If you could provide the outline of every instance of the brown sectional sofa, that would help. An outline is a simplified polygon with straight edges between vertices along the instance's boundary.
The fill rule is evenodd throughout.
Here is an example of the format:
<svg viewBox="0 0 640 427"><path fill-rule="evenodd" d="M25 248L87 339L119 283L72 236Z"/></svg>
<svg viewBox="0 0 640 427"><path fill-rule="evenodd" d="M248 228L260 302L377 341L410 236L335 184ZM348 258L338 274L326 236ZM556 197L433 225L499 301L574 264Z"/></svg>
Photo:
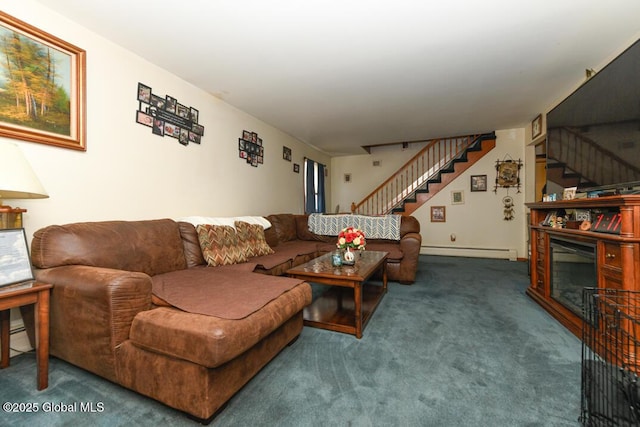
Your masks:
<svg viewBox="0 0 640 427"><path fill-rule="evenodd" d="M336 236L325 236L312 233L308 228L308 215L282 214L265 216L273 226L265 231L266 242L274 249L275 254L253 259L258 265L255 271L273 274L284 274L288 269L328 252L336 249ZM407 284L413 283L415 279L421 244L420 224L414 216L401 216L400 241L367 239L366 250L388 251L387 270L389 280Z"/></svg>
<svg viewBox="0 0 640 427"><path fill-rule="evenodd" d="M37 231L32 242L32 257L38 280L53 284L50 314L50 354L157 400L201 420L210 420L225 403L265 365L300 334L303 324L302 309L312 301L310 284L286 277L279 277L289 268L335 248L335 237L314 235L307 230L305 215L278 214L266 217L273 225L264 233L275 254L250 259L247 263L214 267L206 267L194 225L168 219L141 221L111 221L50 226ZM419 224L413 217L402 219L403 236L400 242L369 241L367 248L390 251L389 279L409 283L414 281L420 244ZM158 286L189 294L204 307L207 314L182 310L153 295ZM22 315L33 338L32 315L26 309Z"/></svg>

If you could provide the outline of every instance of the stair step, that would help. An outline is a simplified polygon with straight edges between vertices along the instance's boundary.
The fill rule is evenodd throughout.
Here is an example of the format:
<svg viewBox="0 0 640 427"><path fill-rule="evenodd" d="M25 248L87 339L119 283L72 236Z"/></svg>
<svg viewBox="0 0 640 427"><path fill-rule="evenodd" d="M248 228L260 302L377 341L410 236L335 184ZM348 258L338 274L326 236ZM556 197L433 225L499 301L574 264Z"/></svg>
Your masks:
<svg viewBox="0 0 640 427"><path fill-rule="evenodd" d="M453 163L466 162L468 161L468 157L466 151L464 154L452 160Z"/></svg>
<svg viewBox="0 0 640 427"><path fill-rule="evenodd" d="M556 162L554 163L547 163L546 167L547 169L554 168L561 168L559 169L565 168L565 164L563 163Z"/></svg>
<svg viewBox="0 0 640 427"><path fill-rule="evenodd" d="M465 170L464 164L469 162L468 152L478 153L483 151L482 142L491 138L480 138L472 144L459 156L454 159L440 170L435 177L427 180L424 188L416 189L412 196L407 197L402 203L401 206L392 210L393 213L399 213L410 214L429 199L433 195L443 188L439 188L431 195L429 188L431 185L440 187L444 187L449 182L443 183L443 174L448 174L455 173L456 169L456 164L461 164ZM492 146L486 152L495 147L495 132ZM420 199L425 199L421 204ZM477 161L482 155L476 159Z"/></svg>
<svg viewBox="0 0 640 427"><path fill-rule="evenodd" d="M563 187L570 187L580 185L583 187L596 186L596 184L583 177L581 174L577 173L569 168L563 163L558 161L553 163L549 163L547 166L547 175L548 179Z"/></svg>
<svg viewBox="0 0 640 427"><path fill-rule="evenodd" d="M421 184L420 188L413 189L400 204L390 209L391 213L400 213L404 215L409 215L433 197L437 193L454 180L471 166L495 147L496 141L495 132L474 137L476 139L470 143L468 147L458 154L431 177ZM466 137L462 136L461 137L447 138L448 141L454 141L454 150L448 152L456 152L459 148L460 139ZM364 205L364 201L357 205L358 206ZM410 190L408 183L407 190Z"/></svg>
<svg viewBox="0 0 640 427"><path fill-rule="evenodd" d="M480 140L471 145L467 150L467 152L475 152L480 151L482 150L482 146L481 142L484 140Z"/></svg>

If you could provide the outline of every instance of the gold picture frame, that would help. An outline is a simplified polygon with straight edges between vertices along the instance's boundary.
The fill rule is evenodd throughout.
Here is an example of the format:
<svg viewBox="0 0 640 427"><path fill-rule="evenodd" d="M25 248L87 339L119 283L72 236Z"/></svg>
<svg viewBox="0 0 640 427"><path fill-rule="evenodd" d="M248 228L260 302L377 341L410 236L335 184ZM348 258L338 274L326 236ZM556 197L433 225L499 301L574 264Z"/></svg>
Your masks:
<svg viewBox="0 0 640 427"><path fill-rule="evenodd" d="M86 151L86 51L1 11L0 13L0 38L4 39L0 46L0 53L3 59L0 63L0 78L5 79L5 89L0 95L0 136L72 149Z"/></svg>

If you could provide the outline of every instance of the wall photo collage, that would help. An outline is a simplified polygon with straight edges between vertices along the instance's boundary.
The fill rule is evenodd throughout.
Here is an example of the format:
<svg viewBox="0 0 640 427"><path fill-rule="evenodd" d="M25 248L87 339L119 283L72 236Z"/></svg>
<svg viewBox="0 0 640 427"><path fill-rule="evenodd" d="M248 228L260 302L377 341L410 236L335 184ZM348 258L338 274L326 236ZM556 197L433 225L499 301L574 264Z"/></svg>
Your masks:
<svg viewBox="0 0 640 427"><path fill-rule="evenodd" d="M152 92L152 88L142 83L138 83L138 93L137 98L139 102L139 108L136 114L136 122L152 128L152 133L163 137L166 136L176 138L180 144L187 146L190 143L200 144L202 136L204 135L204 127L198 123L199 117L199 111L192 107L188 107L178 102L177 99L167 95L163 97L157 95Z"/></svg>
<svg viewBox="0 0 640 427"><path fill-rule="evenodd" d="M243 130L242 137L238 141L239 157L246 160L246 163L254 167L264 163L264 150L262 138L258 137L258 133Z"/></svg>

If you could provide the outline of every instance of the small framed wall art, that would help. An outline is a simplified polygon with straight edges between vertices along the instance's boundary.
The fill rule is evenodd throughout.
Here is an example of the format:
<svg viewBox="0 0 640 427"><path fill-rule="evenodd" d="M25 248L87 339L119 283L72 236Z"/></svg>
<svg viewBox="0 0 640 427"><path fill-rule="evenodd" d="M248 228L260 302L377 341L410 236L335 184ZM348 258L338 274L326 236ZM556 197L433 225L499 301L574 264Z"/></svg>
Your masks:
<svg viewBox="0 0 640 427"><path fill-rule="evenodd" d="M471 192L478 192L487 191L487 175L472 175L471 178Z"/></svg>
<svg viewBox="0 0 640 427"><path fill-rule="evenodd" d="M542 116L540 113L532 122L532 139L536 138L542 134Z"/></svg>
<svg viewBox="0 0 640 427"><path fill-rule="evenodd" d="M446 222L446 210L445 206L431 206L431 222Z"/></svg>
<svg viewBox="0 0 640 427"><path fill-rule="evenodd" d="M464 192L461 190L456 190L451 192L451 204L453 205L460 204L464 204Z"/></svg>
<svg viewBox="0 0 640 427"><path fill-rule="evenodd" d="M290 148L285 146L283 146L283 159L290 162L292 161L292 152Z"/></svg>

